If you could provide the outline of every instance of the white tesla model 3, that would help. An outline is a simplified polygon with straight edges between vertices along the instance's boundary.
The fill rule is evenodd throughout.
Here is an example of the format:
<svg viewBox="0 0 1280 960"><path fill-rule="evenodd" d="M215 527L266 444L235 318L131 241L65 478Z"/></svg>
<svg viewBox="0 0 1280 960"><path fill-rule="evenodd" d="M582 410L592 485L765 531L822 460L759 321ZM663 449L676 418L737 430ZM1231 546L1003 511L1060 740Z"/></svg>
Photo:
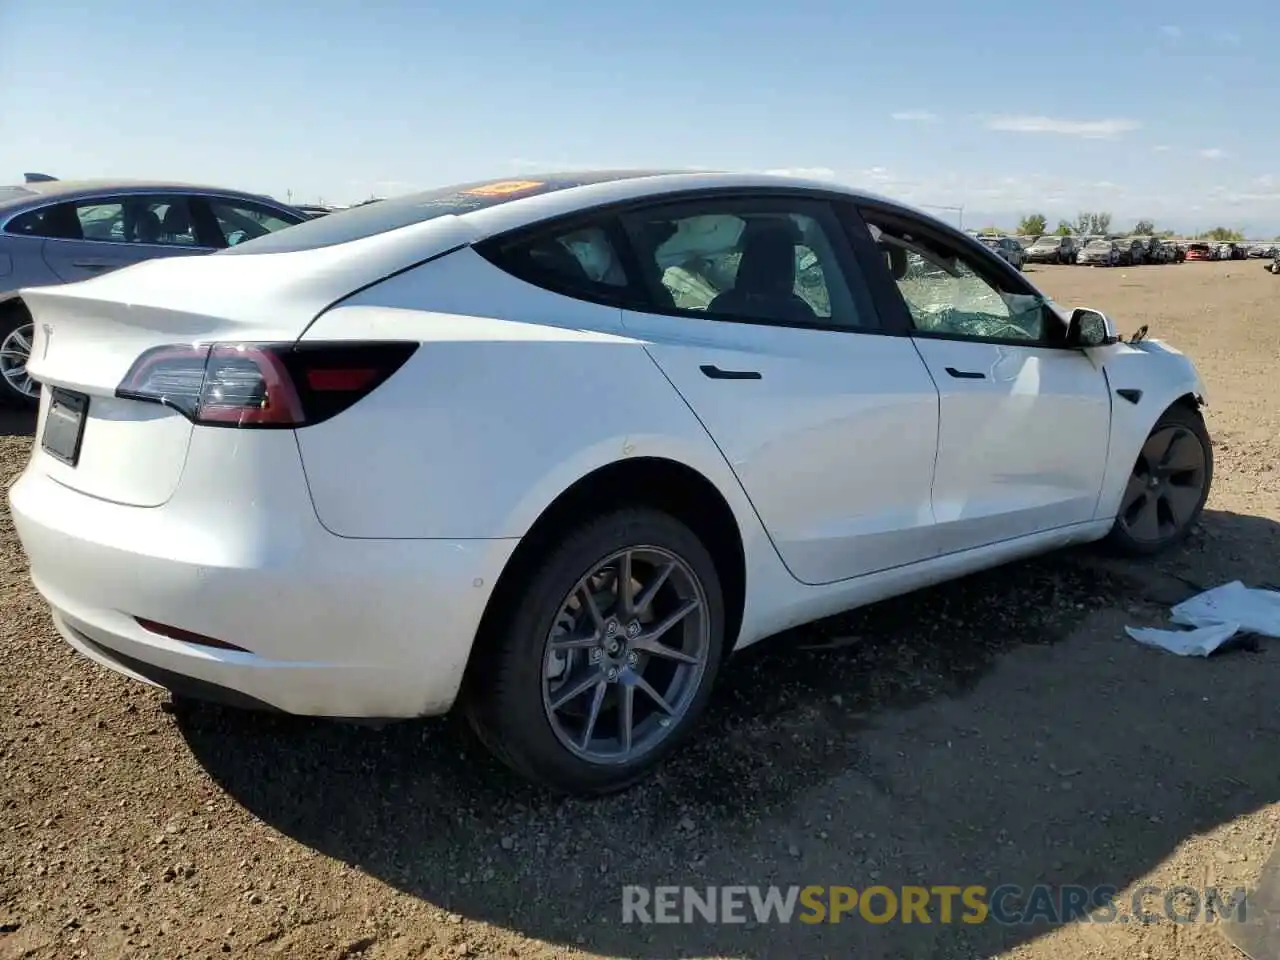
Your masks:
<svg viewBox="0 0 1280 960"><path fill-rule="evenodd" d="M37 331L29 370L44 386L32 461L10 490L11 509L37 585L66 641L99 664L184 694L331 718L403 718L463 709L483 740L516 771L559 789L589 795L640 779L695 726L724 656L777 630L1051 548L1105 538L1131 553L1153 553L1181 540L1202 510L1213 474L1200 380L1189 359L1154 340L1120 341L1104 314L1060 308L976 240L903 205L827 184L753 175L640 171L560 175L456 186L340 212L204 258L154 261L80 283L24 291Z"/></svg>

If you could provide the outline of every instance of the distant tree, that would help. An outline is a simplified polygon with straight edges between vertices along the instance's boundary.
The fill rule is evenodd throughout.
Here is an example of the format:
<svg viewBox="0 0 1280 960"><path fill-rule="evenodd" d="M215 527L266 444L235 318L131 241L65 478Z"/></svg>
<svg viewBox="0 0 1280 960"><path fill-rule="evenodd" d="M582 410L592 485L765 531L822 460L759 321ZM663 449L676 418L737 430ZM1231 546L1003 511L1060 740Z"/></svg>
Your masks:
<svg viewBox="0 0 1280 960"><path fill-rule="evenodd" d="M1145 219L1140 219L1135 225L1133 229L1133 235L1140 236L1148 236L1156 234L1156 229L1153 222Z"/></svg>
<svg viewBox="0 0 1280 960"><path fill-rule="evenodd" d="M1244 234L1238 230L1233 230L1229 228L1218 226L1200 235L1200 238L1210 240L1221 242L1225 242L1240 241L1244 240Z"/></svg>
<svg viewBox="0 0 1280 960"><path fill-rule="evenodd" d="M1008 235L1008 231L996 225L988 225L981 228L978 232L983 235Z"/></svg>
<svg viewBox="0 0 1280 960"><path fill-rule="evenodd" d="M1077 218L1076 225L1078 233L1088 235L1104 235L1109 232L1112 221L1112 215L1108 212L1081 212Z"/></svg>
<svg viewBox="0 0 1280 960"><path fill-rule="evenodd" d="M1017 232L1021 235L1039 236L1045 234L1047 230L1047 218L1042 214L1037 213L1023 217L1019 223Z"/></svg>
<svg viewBox="0 0 1280 960"><path fill-rule="evenodd" d="M1060 220L1055 232L1056 235L1061 236L1071 236L1075 231L1074 225L1064 220Z"/></svg>

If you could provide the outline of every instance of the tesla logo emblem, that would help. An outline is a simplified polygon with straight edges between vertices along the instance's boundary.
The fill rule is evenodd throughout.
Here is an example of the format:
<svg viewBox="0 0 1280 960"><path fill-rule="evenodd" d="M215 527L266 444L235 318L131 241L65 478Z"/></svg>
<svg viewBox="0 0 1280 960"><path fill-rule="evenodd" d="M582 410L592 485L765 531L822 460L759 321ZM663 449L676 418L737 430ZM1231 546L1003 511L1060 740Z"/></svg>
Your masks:
<svg viewBox="0 0 1280 960"><path fill-rule="evenodd" d="M53 332L52 326L44 322L42 329L44 336L44 340L42 354L42 359L48 358L47 357Z"/></svg>

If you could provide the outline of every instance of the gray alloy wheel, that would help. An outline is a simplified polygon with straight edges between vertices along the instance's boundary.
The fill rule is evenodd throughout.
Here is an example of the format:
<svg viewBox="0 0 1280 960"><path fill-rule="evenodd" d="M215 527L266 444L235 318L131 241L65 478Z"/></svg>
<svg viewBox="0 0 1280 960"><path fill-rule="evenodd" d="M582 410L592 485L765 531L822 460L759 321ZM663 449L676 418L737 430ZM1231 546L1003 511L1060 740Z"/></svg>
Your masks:
<svg viewBox="0 0 1280 960"><path fill-rule="evenodd" d="M563 793L591 797L620 790L640 780L678 746L704 712L727 641L724 599L717 565L699 537L681 520L650 506L632 506L534 531L526 539L492 596L469 663L459 702L473 731L497 758L521 775Z"/></svg>
<svg viewBox="0 0 1280 960"><path fill-rule="evenodd" d="M0 380L3 384L5 397L10 403L27 407L37 405L41 387L27 374L27 365L30 358L35 327L31 321L17 323L0 338Z"/></svg>
<svg viewBox="0 0 1280 960"><path fill-rule="evenodd" d="M1199 411L1176 406L1166 411L1151 431L1138 456L1125 489L1110 540L1125 552L1136 554L1155 554L1184 539L1202 512L1212 481L1212 446Z"/></svg>
<svg viewBox="0 0 1280 960"><path fill-rule="evenodd" d="M602 559L578 582L560 604L555 624L545 643L546 657L542 694L545 715L560 743L577 757L595 764L626 764L637 760L661 743L686 715L700 687L710 653L710 633L705 590L690 566L671 551L655 546L628 547Z"/></svg>

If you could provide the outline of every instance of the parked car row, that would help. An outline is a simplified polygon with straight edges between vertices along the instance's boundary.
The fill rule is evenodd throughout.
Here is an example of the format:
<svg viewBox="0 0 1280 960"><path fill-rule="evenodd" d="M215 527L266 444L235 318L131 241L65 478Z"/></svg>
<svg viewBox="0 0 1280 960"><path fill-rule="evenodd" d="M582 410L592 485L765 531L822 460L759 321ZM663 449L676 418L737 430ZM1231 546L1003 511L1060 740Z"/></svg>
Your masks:
<svg viewBox="0 0 1280 960"><path fill-rule="evenodd" d="M1018 269L1029 263L1074 264L1121 266L1183 262L1187 250L1183 244L1151 236L1118 238L1099 236L1073 236L1045 235L1025 243L1011 237L981 236L977 238Z"/></svg>

